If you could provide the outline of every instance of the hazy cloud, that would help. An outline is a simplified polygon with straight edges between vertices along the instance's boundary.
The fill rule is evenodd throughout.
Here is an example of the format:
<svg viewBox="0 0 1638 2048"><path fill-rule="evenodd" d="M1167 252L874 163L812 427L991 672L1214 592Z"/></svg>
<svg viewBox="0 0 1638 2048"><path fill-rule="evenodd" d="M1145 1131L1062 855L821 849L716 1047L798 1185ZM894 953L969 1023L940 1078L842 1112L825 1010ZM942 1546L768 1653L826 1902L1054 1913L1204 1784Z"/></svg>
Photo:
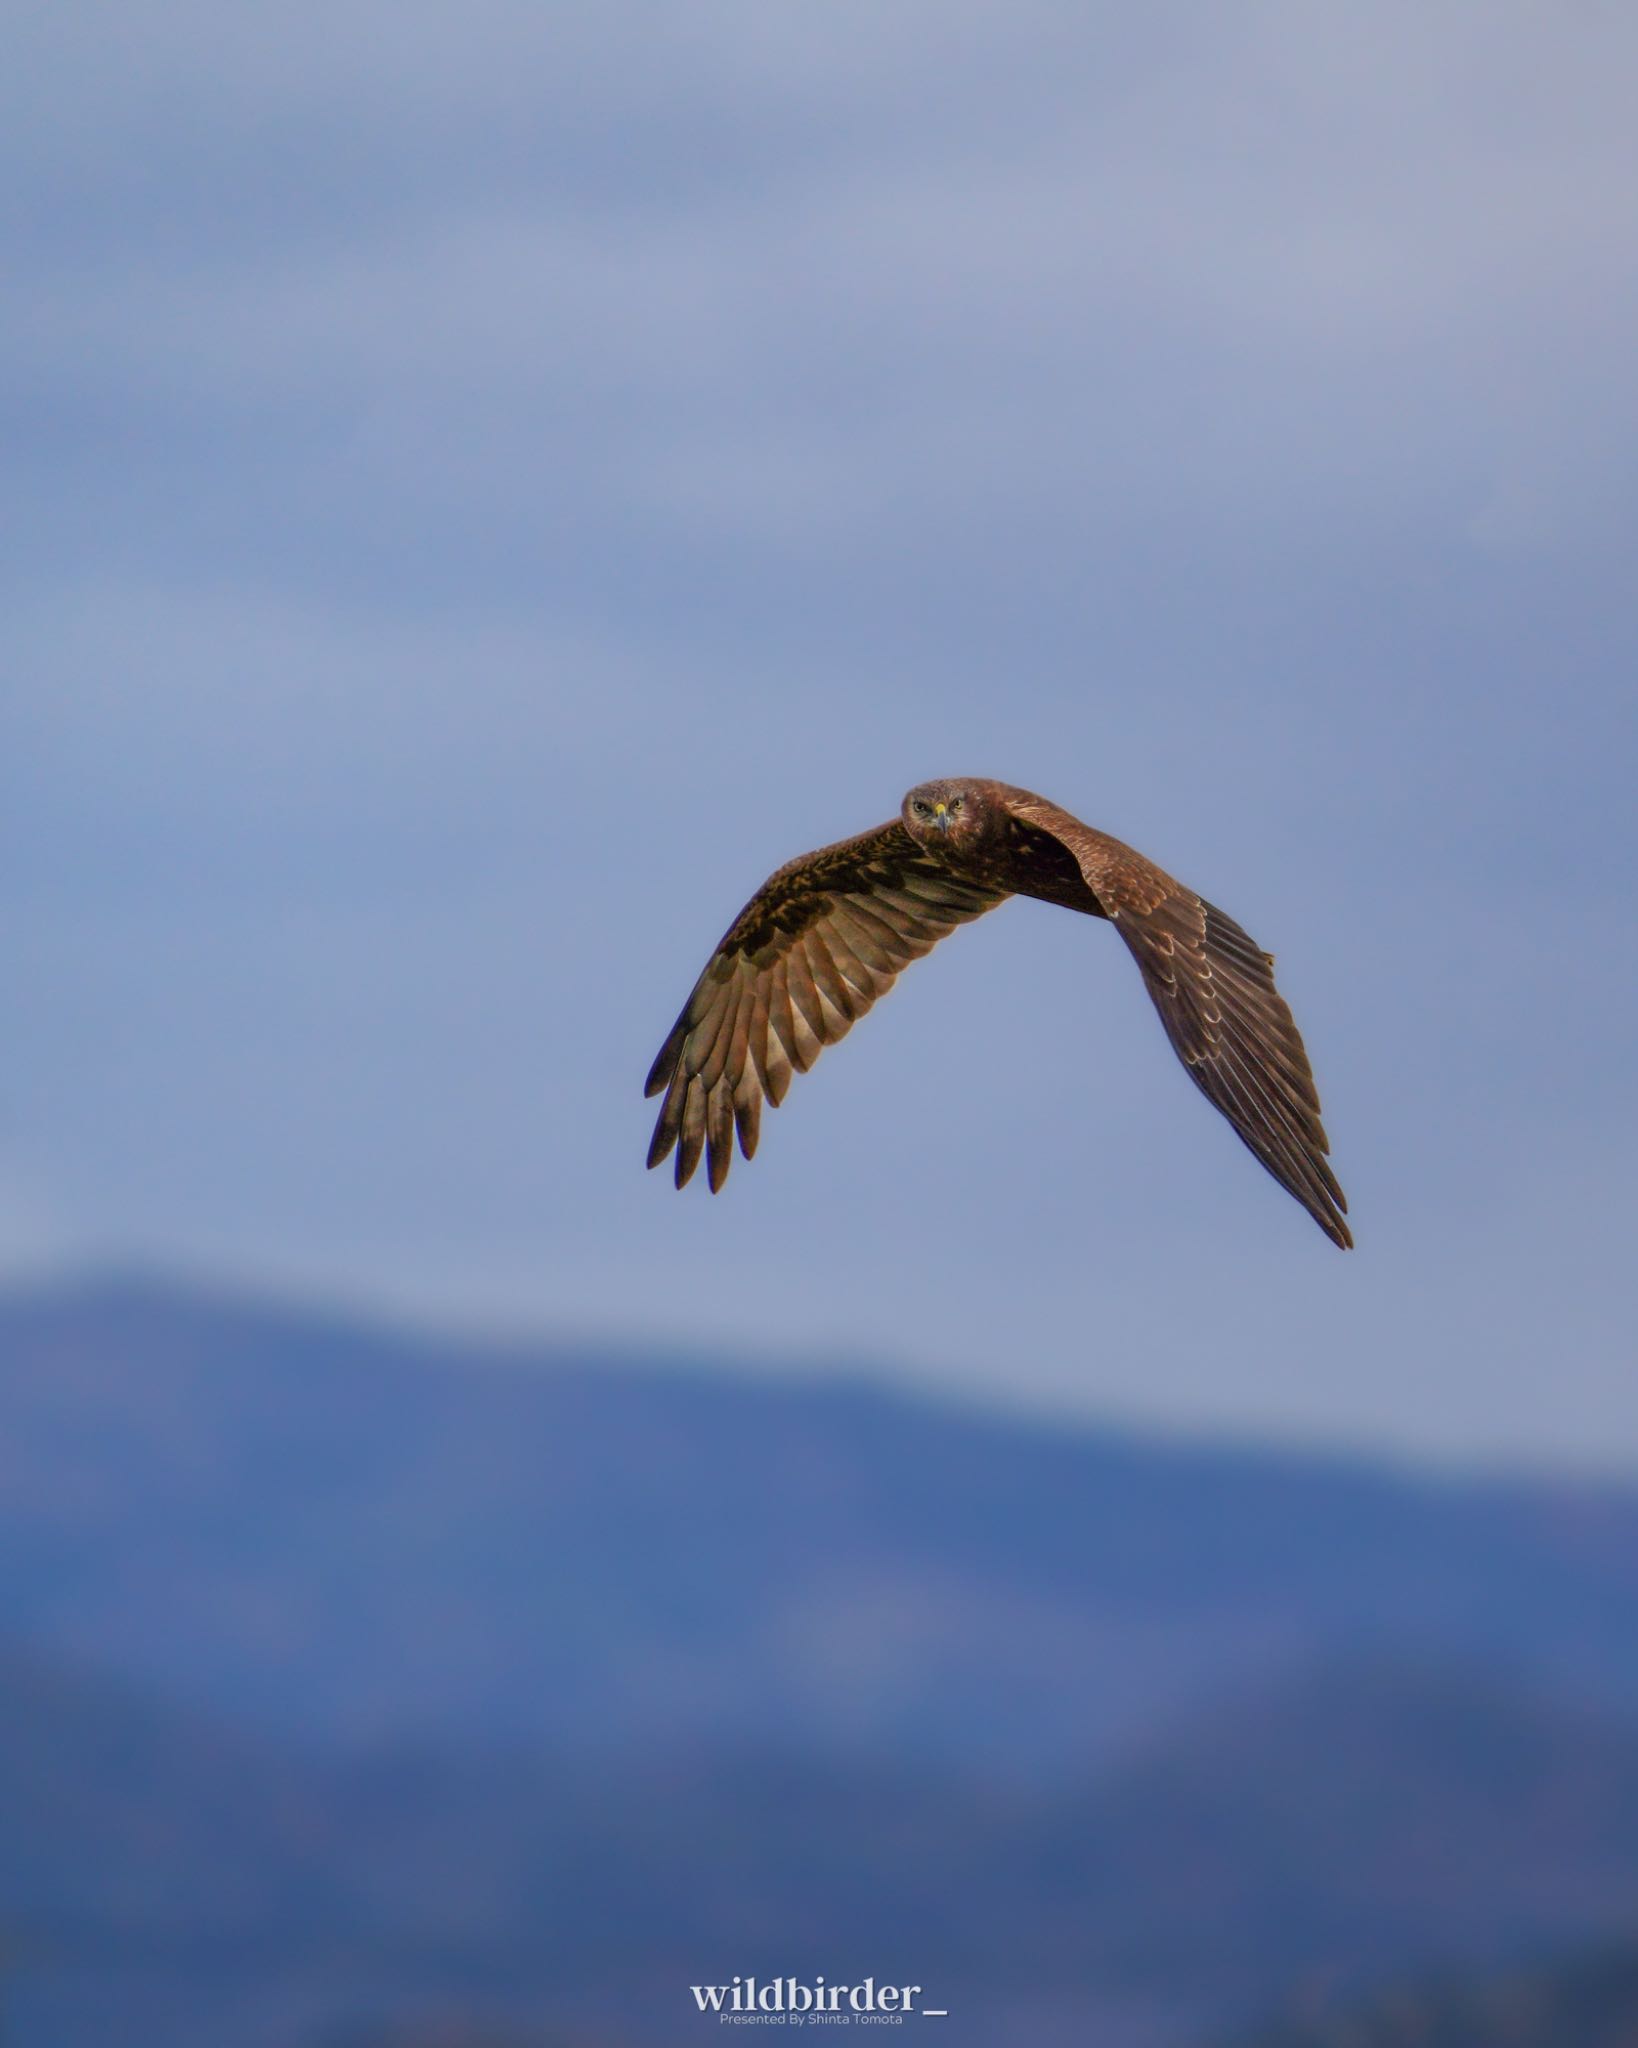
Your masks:
<svg viewBox="0 0 1638 2048"><path fill-rule="evenodd" d="M1638 163L1629 105L1638 27L1620 10L948 7L542 9L520 5L35 10L0 84L10 310L2 333L10 915L19 970L0 1225L13 1264L60 1249L211 1261L459 1311L872 1356L1003 1395L1478 1451L1638 1458L1619 1220L1632 1212L1630 1036ZM910 780L969 767L1044 787L1218 895L1274 948L1314 1048L1362 1250L1334 1260L1180 1083L1118 947L1027 905L954 942L787 1106L722 1202L675 1200L641 1174L640 1075L711 940L762 873L796 850L885 816Z"/></svg>

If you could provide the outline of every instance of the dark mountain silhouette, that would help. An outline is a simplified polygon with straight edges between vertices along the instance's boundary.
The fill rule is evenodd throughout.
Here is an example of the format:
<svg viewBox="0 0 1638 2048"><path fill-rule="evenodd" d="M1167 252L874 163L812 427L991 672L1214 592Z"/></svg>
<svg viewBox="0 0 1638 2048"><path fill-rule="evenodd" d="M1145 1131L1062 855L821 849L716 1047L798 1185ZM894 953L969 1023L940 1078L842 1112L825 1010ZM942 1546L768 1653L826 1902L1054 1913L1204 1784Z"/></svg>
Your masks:
<svg viewBox="0 0 1638 2048"><path fill-rule="evenodd" d="M833 1382L779 1383L604 1353L469 1347L173 1290L100 1286L0 1303L0 1942L15 2037L68 2047L260 2048L461 2038L669 2047L699 2025L686 1987L747 1972L899 1973L939 1990L946 2047L1171 2048L1322 1986L1335 2005L1402 1972L1499 1964L1638 1927L1638 1504L1619 1489L1413 1477L1348 1463L1025 1424Z"/></svg>
<svg viewBox="0 0 1638 2048"><path fill-rule="evenodd" d="M1519 1696L1467 1671L1347 1663L1242 1700L1217 1702L1077 1795L1058 1795L1027 1852L1047 1931L1054 1894L1090 1923L1110 1964L1232 1989L1282 1975L1355 1979L1421 1953L1505 1958L1596 1926L1638 1926L1638 1723L1611 1723Z"/></svg>
<svg viewBox="0 0 1638 2048"><path fill-rule="evenodd" d="M1633 2048L1638 2041L1638 1939L1553 1963L1477 1979L1414 1981L1380 1990L1370 1998L1287 2019L1236 2037L1231 2048Z"/></svg>
<svg viewBox="0 0 1638 2048"><path fill-rule="evenodd" d="M961 1411L835 1379L777 1382L583 1348L473 1346L157 1286L103 1284L0 1301L0 1606L10 1631L250 1722L324 1737L389 1732L608 1746L713 1739L852 1745L1052 1774L1088 1765L1212 1692L1359 1652L1489 1663L1572 1698L1638 1703L1638 1496L1626 1491L1412 1476L1339 1460L1167 1442Z"/></svg>
<svg viewBox="0 0 1638 2048"><path fill-rule="evenodd" d="M120 1687L14 1655L0 1663L0 1911L24 1994L51 2039L88 2044L141 2019L147 2038L228 2048L321 2033L347 2015L463 2014L473 2028L538 2026L647 2041L675 2039L689 1984L752 1970L907 1967L961 2018L950 2040L1003 2040L1021 2010L1038 2010L1121 2048L1272 2001L1290 1983L1358 1984L1427 1961L1488 1961L1638 1925L1638 1730L1543 1705L1450 1670L1339 1668L1209 1712L1086 1782L1051 1789L860 1754L709 1749L611 1759L479 1747L315 1749L167 1710Z"/></svg>

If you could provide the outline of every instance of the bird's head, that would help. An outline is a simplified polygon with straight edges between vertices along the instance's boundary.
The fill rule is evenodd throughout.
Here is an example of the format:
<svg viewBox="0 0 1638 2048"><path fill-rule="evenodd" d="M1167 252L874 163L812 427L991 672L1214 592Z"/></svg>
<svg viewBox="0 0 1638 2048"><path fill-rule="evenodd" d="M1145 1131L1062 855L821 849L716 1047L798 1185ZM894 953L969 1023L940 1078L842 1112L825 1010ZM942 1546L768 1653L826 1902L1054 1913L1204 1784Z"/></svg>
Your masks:
<svg viewBox="0 0 1638 2048"><path fill-rule="evenodd" d="M923 783L909 791L902 802L901 817L905 828L918 843L936 849L942 847L971 848L983 842L991 817L985 789L969 780L954 778Z"/></svg>

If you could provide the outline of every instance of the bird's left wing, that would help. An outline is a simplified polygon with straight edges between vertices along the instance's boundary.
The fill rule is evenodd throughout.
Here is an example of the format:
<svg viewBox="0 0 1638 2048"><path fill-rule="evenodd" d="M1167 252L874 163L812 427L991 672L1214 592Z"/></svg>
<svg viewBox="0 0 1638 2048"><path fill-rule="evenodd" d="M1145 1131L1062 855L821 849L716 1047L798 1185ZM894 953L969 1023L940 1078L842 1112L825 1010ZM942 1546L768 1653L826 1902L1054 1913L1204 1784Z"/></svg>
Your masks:
<svg viewBox="0 0 1638 2048"><path fill-rule="evenodd" d="M801 857L778 870L746 905L717 946L648 1074L645 1094L665 1093L647 1158L651 1168L676 1151L675 1184L682 1188L706 1152L710 1188L717 1191L727 1176L736 1127L741 1151L749 1160L757 1143L762 1099L779 1105L795 1071L807 1071L824 1045L837 1042L892 984L900 970L953 929L1003 901L1008 891L972 882L928 858L897 821Z"/></svg>
<svg viewBox="0 0 1638 2048"><path fill-rule="evenodd" d="M1122 842L1095 830L1044 799L1009 791L1008 807L1025 825L1050 833L1072 852L1089 887L1135 958L1170 1041L1190 1076L1274 1178L1289 1191L1338 1247L1351 1247L1346 1199L1328 1160L1329 1147L1308 1057L1291 1012L1274 984L1271 955L1261 950L1233 919Z"/></svg>

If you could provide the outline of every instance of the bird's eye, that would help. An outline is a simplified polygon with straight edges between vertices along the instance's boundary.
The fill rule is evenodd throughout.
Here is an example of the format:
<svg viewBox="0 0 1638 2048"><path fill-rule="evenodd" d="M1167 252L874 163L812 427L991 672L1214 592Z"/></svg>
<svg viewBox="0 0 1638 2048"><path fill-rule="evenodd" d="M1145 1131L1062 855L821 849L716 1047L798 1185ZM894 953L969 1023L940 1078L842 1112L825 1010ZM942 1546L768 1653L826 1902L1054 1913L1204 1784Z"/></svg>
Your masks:
<svg viewBox="0 0 1638 2048"><path fill-rule="evenodd" d="M916 815L923 817L930 815L930 805L924 800L917 799L913 806Z"/></svg>
<svg viewBox="0 0 1638 2048"><path fill-rule="evenodd" d="M959 795L950 799L949 808L952 814L959 811L962 807L962 799Z"/></svg>

